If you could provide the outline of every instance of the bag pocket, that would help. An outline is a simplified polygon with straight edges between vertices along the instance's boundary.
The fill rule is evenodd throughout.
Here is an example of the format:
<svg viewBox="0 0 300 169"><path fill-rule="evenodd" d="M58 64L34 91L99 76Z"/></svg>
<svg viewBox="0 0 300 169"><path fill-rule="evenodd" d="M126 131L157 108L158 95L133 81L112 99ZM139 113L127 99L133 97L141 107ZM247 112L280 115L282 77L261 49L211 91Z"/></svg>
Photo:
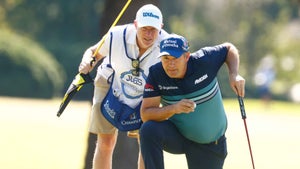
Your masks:
<svg viewBox="0 0 300 169"><path fill-rule="evenodd" d="M142 121L140 117L140 113L141 101L138 106L134 109L127 105L123 103L113 94L113 90L111 86L109 90L109 91L103 101L100 108L103 115L109 122L121 131L129 131L139 129L142 123Z"/></svg>

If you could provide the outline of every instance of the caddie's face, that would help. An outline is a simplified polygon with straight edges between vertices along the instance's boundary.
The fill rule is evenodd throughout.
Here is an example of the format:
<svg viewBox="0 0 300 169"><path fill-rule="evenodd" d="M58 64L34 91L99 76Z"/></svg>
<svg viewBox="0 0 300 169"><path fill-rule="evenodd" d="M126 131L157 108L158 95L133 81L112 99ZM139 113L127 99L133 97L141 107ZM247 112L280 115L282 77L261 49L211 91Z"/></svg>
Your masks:
<svg viewBox="0 0 300 169"><path fill-rule="evenodd" d="M145 26L147 27L137 27L137 43L139 47L139 48L146 49L150 48L154 43L158 37L160 31L155 28L150 26Z"/></svg>
<svg viewBox="0 0 300 169"><path fill-rule="evenodd" d="M161 59L162 65L167 75L171 78L183 78L186 72L187 68L187 64L189 57L190 56L188 52L186 53L185 53L178 58L174 57L170 55L167 55L161 56Z"/></svg>

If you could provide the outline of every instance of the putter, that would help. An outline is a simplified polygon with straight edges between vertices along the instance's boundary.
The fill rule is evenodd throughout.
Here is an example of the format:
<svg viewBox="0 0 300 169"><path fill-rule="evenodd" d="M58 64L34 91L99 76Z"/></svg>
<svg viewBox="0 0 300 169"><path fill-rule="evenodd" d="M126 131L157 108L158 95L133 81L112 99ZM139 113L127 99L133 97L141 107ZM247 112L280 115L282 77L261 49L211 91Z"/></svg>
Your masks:
<svg viewBox="0 0 300 169"><path fill-rule="evenodd" d="M93 80L90 76L89 73L87 74L78 73L73 80L65 94L63 99L60 105L60 107L57 113L57 116L60 117L60 116L63 112L73 97L83 86L85 84L93 82ZM94 53L90 62L91 67L95 62L96 60L96 58L95 58L99 50L103 44L106 38L107 34L107 32L100 41ZM127 2L122 9L115 20L111 26L108 31L115 26L125 11L128 7L131 1L132 0L128 0Z"/></svg>
<svg viewBox="0 0 300 169"><path fill-rule="evenodd" d="M243 98L240 96L238 96L238 100L241 113L242 118L244 123L246 134L249 148L251 159L253 169L255 169L254 161L251 147L249 136L247 126L246 119L246 115L244 103Z"/></svg>

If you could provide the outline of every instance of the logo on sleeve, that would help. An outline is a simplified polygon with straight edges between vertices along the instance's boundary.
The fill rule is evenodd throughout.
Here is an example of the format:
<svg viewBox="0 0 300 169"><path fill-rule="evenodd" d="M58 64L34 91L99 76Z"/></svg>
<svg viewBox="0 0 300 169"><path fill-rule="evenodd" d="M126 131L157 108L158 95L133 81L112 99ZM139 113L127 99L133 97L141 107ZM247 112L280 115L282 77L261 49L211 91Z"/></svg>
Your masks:
<svg viewBox="0 0 300 169"><path fill-rule="evenodd" d="M147 83L145 86L144 90L147 92L149 92L154 91L154 87L152 85Z"/></svg>

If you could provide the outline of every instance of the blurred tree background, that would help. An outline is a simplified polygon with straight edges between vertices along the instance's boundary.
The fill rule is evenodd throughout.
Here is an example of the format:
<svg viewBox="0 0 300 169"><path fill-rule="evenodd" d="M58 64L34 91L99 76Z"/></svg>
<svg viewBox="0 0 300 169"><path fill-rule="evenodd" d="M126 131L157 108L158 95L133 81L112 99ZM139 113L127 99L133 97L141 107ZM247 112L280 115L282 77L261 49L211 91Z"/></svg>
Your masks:
<svg viewBox="0 0 300 169"><path fill-rule="evenodd" d="M101 20L105 6L105 0L74 0L70 1L58 0L1 0L0 5L0 72L1 76L0 95L7 96L30 97L46 98L61 97L72 80L77 73L77 68L83 53L86 48L96 43L105 32L108 28L101 25ZM171 6L169 1L160 1L160 7L164 15L164 28L169 32L185 35L190 42L192 52L204 46L213 45L228 41L234 43L240 51L241 59L240 72L247 80L246 92L247 97L260 97L256 86L265 79L254 79L257 69L264 58L271 58L274 68L275 78L270 88L275 99L288 100L288 94L293 86L299 83L300 79L300 57L300 21L299 16L300 0L290 0L286 1L278 0L228 0L224 1L216 0L207 1L203 0L173 0ZM219 77L224 97L234 97L233 93L228 85L227 70L220 72ZM78 98L85 99L91 97L90 92L82 92ZM116 18L112 15L104 14L108 17ZM133 0L133 4L140 0Z"/></svg>

